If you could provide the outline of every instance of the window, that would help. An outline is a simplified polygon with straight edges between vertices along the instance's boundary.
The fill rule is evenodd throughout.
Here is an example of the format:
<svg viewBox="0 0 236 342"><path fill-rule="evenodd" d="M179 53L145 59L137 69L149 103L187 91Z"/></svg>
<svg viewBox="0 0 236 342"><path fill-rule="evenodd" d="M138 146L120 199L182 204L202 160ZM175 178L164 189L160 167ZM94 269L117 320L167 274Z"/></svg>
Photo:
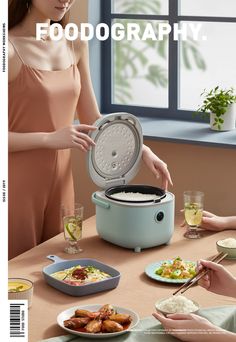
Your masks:
<svg viewBox="0 0 236 342"><path fill-rule="evenodd" d="M151 23L154 28L160 23L168 23L173 27L174 23L186 23L201 24L201 30L208 39L195 41L191 39L175 41L172 33L161 41L154 41L149 38L145 41L127 40L116 41L111 39L103 43L102 71L102 108L102 112L127 111L139 116L152 116L193 120L192 115L201 102L200 95L204 89L208 89L216 86L227 87L236 86L236 0L230 0L148 0L107 0L101 2L103 16L102 21L107 23L110 27L115 23L120 23L126 27L128 23L139 24L142 32L147 23Z"/></svg>

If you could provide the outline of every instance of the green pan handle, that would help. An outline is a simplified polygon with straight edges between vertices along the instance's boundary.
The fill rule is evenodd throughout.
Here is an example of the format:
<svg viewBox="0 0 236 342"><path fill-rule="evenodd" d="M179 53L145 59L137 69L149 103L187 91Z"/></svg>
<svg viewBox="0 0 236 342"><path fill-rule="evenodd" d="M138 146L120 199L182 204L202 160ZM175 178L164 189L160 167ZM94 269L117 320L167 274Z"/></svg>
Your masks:
<svg viewBox="0 0 236 342"><path fill-rule="evenodd" d="M97 205L98 205L103 208L105 209L109 209L110 208L110 204L96 197L96 193L93 193L92 196L92 202Z"/></svg>

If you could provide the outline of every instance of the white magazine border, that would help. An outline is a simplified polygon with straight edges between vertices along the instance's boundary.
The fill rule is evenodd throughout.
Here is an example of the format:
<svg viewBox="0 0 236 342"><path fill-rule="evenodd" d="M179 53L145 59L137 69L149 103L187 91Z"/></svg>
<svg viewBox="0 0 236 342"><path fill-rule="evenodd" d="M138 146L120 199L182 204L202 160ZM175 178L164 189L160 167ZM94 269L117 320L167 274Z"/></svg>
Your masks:
<svg viewBox="0 0 236 342"><path fill-rule="evenodd" d="M0 250L1 270L0 300L1 306L1 341L9 341L9 307L7 298L8 290L8 218L8 197L7 193L8 185L8 89L8 48L7 44L8 40L8 0L2 0L0 3L0 34L1 40L0 44L1 54L0 60L1 60L0 84L1 94L1 103L0 107L1 121L0 127L1 147L1 165L0 169L1 199L0 204L1 214L1 246Z"/></svg>

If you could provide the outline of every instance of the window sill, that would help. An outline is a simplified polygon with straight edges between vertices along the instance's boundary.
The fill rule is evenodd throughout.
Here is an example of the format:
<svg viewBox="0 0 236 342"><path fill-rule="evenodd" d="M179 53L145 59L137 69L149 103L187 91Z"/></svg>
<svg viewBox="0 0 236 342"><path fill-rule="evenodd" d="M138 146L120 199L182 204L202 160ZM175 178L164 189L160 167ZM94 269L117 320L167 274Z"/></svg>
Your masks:
<svg viewBox="0 0 236 342"><path fill-rule="evenodd" d="M209 123L195 122L186 121L169 119L154 118L150 118L138 117L139 120L142 126L144 138L153 140L174 142L177 143L182 143L202 145L215 147L230 148L236 148L236 130L229 131L223 132L214 131L210 129Z"/></svg>

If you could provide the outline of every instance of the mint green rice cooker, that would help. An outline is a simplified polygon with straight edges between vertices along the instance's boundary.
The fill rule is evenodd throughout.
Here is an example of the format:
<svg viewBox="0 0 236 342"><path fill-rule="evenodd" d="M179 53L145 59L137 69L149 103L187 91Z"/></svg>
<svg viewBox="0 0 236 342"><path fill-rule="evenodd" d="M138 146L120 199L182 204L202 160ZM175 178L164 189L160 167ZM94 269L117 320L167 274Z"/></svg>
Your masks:
<svg viewBox="0 0 236 342"><path fill-rule="evenodd" d="M143 139L141 125L135 116L127 113L116 113L107 115L100 119L95 124L98 129L89 135L95 141L96 146L91 149L88 154L88 167L90 175L95 184L102 190L92 193L92 200L96 207L96 226L99 236L105 240L119 246L134 249L137 253L143 249L170 243L174 230L174 195L159 188L146 185L127 185L137 173L142 155L142 151ZM122 199L118 197L122 194Z"/></svg>

